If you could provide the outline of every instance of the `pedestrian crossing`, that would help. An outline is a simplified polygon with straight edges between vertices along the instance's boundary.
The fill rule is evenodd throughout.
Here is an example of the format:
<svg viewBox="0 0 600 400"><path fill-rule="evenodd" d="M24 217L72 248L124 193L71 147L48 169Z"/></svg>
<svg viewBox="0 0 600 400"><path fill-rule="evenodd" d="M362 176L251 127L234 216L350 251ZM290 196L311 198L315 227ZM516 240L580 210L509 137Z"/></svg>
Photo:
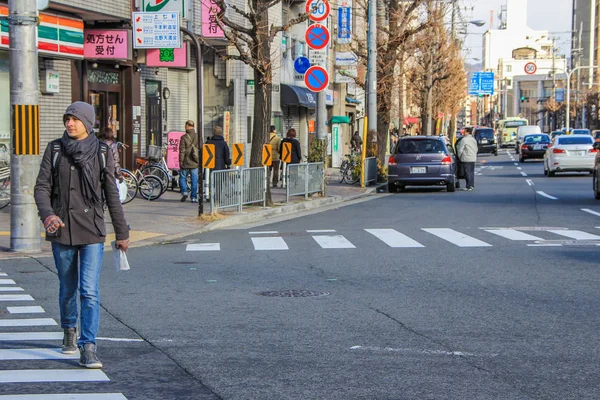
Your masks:
<svg viewBox="0 0 600 400"><path fill-rule="evenodd" d="M30 304L36 300L30 294L15 294L7 292L23 292L24 288L16 286L16 282L4 272L0 272L0 305L0 363L9 362L13 365L22 365L22 368L0 370L0 384L12 384L2 386L0 390L0 400L128 400L122 393L61 393L39 394L20 394L18 384L30 385L44 383L109 382L110 378L101 370L80 368L78 364L79 354L64 354L60 347L38 347L40 342L48 341L58 346L62 341L63 334L56 320L42 316L46 313L43 307ZM70 367L55 369L40 362L57 360ZM17 331L24 328L30 328L36 330L27 332ZM35 361L36 369L30 368L32 361Z"/></svg>
<svg viewBox="0 0 600 400"><path fill-rule="evenodd" d="M352 231L344 235L334 229L308 230L298 232L256 231L244 233L248 235L253 250L260 251L285 251L293 248L296 240L288 240L286 236L297 238L304 236L310 236L317 248L329 250L336 249L356 249L364 242L364 238L355 239L364 233L377 239L384 248L423 248L437 246L441 243L449 244L461 248L486 248L514 242L524 244L531 247L558 247L570 245L581 245L600 246L600 231L592 233L576 229L549 227L526 227L516 228L488 227L484 228L470 229L468 234L452 228L422 228L412 235L390 228L372 228ZM232 241L220 243L190 243L186 245L186 251L214 251L227 250ZM351 235L354 239L349 239L346 235Z"/></svg>

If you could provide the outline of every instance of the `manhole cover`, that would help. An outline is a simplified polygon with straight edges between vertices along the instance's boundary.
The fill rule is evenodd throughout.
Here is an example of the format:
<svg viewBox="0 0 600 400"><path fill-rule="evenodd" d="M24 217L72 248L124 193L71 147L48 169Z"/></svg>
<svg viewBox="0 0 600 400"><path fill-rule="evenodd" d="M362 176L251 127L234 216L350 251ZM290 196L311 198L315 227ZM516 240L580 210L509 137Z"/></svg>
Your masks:
<svg viewBox="0 0 600 400"><path fill-rule="evenodd" d="M273 297L309 297L326 296L330 294L327 292L316 291L306 290L283 290L279 291L268 291L257 293L262 296Z"/></svg>

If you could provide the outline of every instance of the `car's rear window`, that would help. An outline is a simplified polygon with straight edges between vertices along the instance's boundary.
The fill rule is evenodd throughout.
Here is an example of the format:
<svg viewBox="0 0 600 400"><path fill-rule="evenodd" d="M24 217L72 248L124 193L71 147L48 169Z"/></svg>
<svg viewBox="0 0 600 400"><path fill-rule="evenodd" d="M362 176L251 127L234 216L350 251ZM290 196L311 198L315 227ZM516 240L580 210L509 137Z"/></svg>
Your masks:
<svg viewBox="0 0 600 400"><path fill-rule="evenodd" d="M514 128L520 126L526 125L528 123L525 121L511 121L509 122L505 122L504 125L507 128Z"/></svg>
<svg viewBox="0 0 600 400"><path fill-rule="evenodd" d="M559 140L558 144L561 145L571 145L588 144L593 144L593 140L590 135L590 137L578 137L560 136L558 140Z"/></svg>
<svg viewBox="0 0 600 400"><path fill-rule="evenodd" d="M573 134L590 134L590 131L586 129L574 129L573 132Z"/></svg>
<svg viewBox="0 0 600 400"><path fill-rule="evenodd" d="M494 137L494 131L491 129L479 129L475 131L475 136L478 138L489 139L493 139Z"/></svg>
<svg viewBox="0 0 600 400"><path fill-rule="evenodd" d="M600 132L596 132L594 135L595 139L600 139Z"/></svg>
<svg viewBox="0 0 600 400"><path fill-rule="evenodd" d="M402 139L397 148L396 152L400 154L408 154L431 153L445 153L445 149L443 143L438 139Z"/></svg>
<svg viewBox="0 0 600 400"><path fill-rule="evenodd" d="M550 143L550 138L546 135L528 135L524 137L524 143Z"/></svg>

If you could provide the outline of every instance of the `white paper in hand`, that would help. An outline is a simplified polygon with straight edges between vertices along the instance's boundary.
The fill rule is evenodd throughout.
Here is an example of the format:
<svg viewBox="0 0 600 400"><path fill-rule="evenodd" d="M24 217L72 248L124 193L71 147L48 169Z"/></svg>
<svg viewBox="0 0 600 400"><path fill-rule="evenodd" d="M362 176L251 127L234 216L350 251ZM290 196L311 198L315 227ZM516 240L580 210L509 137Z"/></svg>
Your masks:
<svg viewBox="0 0 600 400"><path fill-rule="evenodd" d="M121 249L117 249L116 246L116 241L113 241L111 244L113 250L114 260L117 272L129 270L130 268L127 257L126 252Z"/></svg>

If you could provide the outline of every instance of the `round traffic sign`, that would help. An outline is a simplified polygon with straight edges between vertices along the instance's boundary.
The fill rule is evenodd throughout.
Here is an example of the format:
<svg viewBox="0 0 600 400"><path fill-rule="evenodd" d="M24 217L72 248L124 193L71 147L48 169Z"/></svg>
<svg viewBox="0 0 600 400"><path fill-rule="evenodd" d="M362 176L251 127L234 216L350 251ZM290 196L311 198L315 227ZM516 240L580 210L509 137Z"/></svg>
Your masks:
<svg viewBox="0 0 600 400"><path fill-rule="evenodd" d="M306 5L306 13L309 14L309 18L313 21L318 22L325 20L329 16L331 8L329 2L326 0L307 0Z"/></svg>
<svg viewBox="0 0 600 400"><path fill-rule="evenodd" d="M327 88L329 84L329 75L326 69L320 66L312 66L307 70L305 74L304 81L308 89L314 92L319 92Z"/></svg>
<svg viewBox="0 0 600 400"><path fill-rule="evenodd" d="M294 62L294 68L296 72L300 74L304 74L308 69L310 66L310 62L308 58L303 56L296 58Z"/></svg>
<svg viewBox="0 0 600 400"><path fill-rule="evenodd" d="M537 72L537 67L535 63L531 62L529 62L525 65L524 70L526 74L535 74L536 70Z"/></svg>
<svg viewBox="0 0 600 400"><path fill-rule="evenodd" d="M305 39L308 46L313 49L318 50L325 48L329 44L330 38L330 34L328 29L326 26L318 24L314 24L309 26L306 30L305 35Z"/></svg>

